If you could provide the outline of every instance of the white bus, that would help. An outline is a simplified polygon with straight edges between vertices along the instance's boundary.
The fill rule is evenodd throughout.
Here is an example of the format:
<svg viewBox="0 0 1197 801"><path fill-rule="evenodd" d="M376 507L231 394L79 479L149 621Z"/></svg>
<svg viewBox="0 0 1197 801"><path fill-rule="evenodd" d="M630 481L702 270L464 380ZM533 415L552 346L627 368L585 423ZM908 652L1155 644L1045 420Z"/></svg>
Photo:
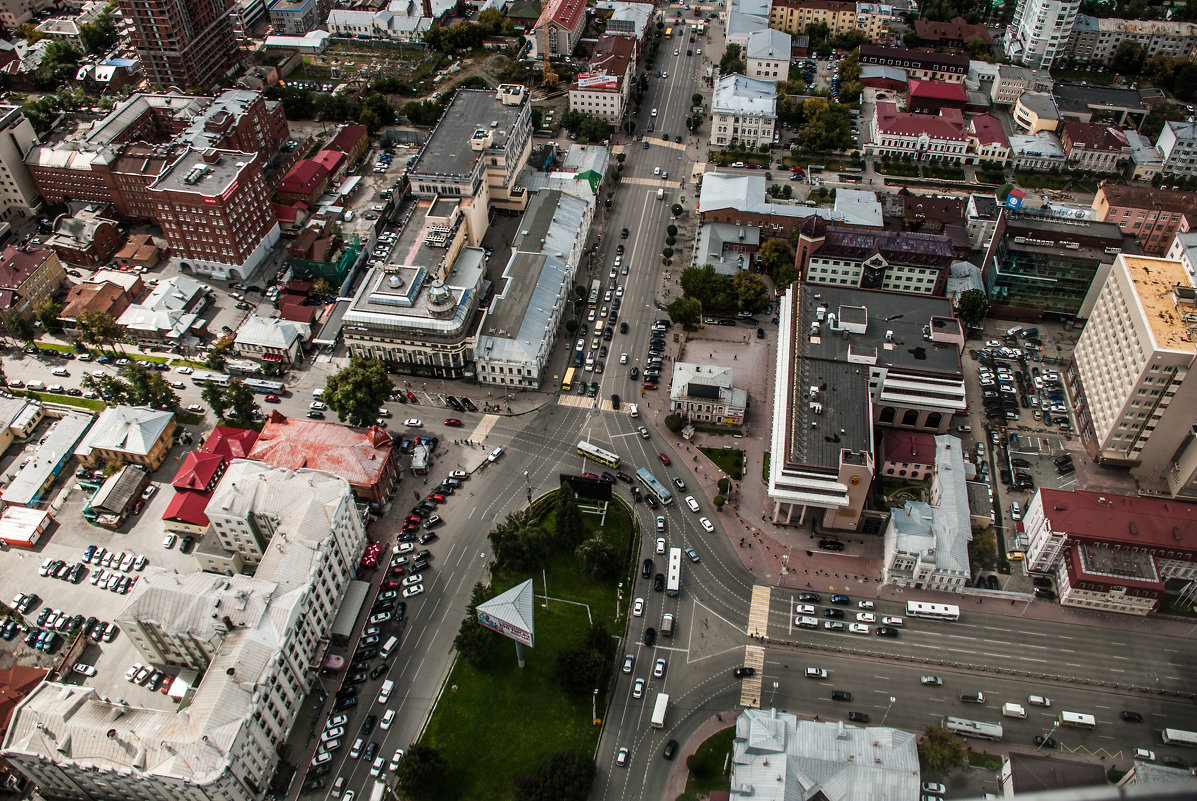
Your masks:
<svg viewBox="0 0 1197 801"><path fill-rule="evenodd" d="M999 723L990 723L952 717L947 717L945 721L945 727L949 730L962 736L995 741L1001 740L1003 736L1003 726Z"/></svg>
<svg viewBox="0 0 1197 801"><path fill-rule="evenodd" d="M657 696L651 721L651 725L655 728L663 728L665 723L665 718L669 700L669 695L661 691Z"/></svg>
<svg viewBox="0 0 1197 801"><path fill-rule="evenodd" d="M586 441L579 441L577 447L578 454L601 464L617 469L620 465L620 457L614 453L600 448Z"/></svg>
<svg viewBox="0 0 1197 801"><path fill-rule="evenodd" d="M194 384L201 386L208 384L214 384L218 386L227 387L230 381L230 376L219 373L204 371L196 371L191 375L191 379Z"/></svg>
<svg viewBox="0 0 1197 801"><path fill-rule="evenodd" d="M957 621L960 615L959 605L940 604L912 601L907 602L907 615L911 617L917 617L940 620Z"/></svg>
<svg viewBox="0 0 1197 801"><path fill-rule="evenodd" d="M1095 727L1096 721L1094 716L1087 714L1065 711L1061 711L1058 716L1058 723L1061 725L1074 727L1091 729Z"/></svg>
<svg viewBox="0 0 1197 801"><path fill-rule="evenodd" d="M1188 731L1176 729L1166 728L1162 730L1162 740L1165 744L1185 746L1193 747L1197 747L1197 732Z"/></svg>
<svg viewBox="0 0 1197 801"><path fill-rule="evenodd" d="M667 595L677 597L680 593L680 588L682 564L682 550L678 547L670 548L669 555L668 568L666 589Z"/></svg>

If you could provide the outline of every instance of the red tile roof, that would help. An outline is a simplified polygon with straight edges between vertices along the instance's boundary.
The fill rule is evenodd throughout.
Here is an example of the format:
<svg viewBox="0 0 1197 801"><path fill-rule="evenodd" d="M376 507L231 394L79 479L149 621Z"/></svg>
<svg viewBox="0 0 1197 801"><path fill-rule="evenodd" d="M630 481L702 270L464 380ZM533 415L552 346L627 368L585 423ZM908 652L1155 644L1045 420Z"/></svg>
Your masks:
<svg viewBox="0 0 1197 801"><path fill-rule="evenodd" d="M908 92L911 99L916 98L934 100L943 100L964 103L968 100L963 84L940 81L930 81L911 78L908 81Z"/></svg>
<svg viewBox="0 0 1197 801"><path fill-rule="evenodd" d="M18 288L50 258L55 256L54 251L49 249L24 251L15 246L10 246L4 250L0 260L0 286L11 288Z"/></svg>
<svg viewBox="0 0 1197 801"><path fill-rule="evenodd" d="M312 160L324 166L330 174L336 172L347 159L347 155L343 152L337 149L323 149L316 154Z"/></svg>
<svg viewBox="0 0 1197 801"><path fill-rule="evenodd" d="M894 430L885 430L883 440L883 460L887 462L901 462L924 465L931 465L935 463L936 448L934 436L928 433L921 432Z"/></svg>
<svg viewBox="0 0 1197 801"><path fill-rule="evenodd" d="M299 194L307 194L313 191L318 184L328 176L329 172L325 166L312 160L304 159L296 163L287 174L278 187L278 191Z"/></svg>
<svg viewBox="0 0 1197 801"><path fill-rule="evenodd" d="M551 0L545 9L537 23L537 28L547 20L551 19L559 25L573 31L583 19L586 6L585 0Z"/></svg>
<svg viewBox="0 0 1197 801"><path fill-rule="evenodd" d="M204 444L202 450L220 455L229 460L247 458L259 436L258 432L251 429L240 429L222 426L218 426L213 429Z"/></svg>
<svg viewBox="0 0 1197 801"><path fill-rule="evenodd" d="M269 416L248 458L274 467L295 470L303 468L324 470L346 479L353 487L373 487L382 481L395 458L390 433L378 426L360 428L302 418L290 418L274 410Z"/></svg>
<svg viewBox="0 0 1197 801"><path fill-rule="evenodd" d="M199 451L191 451L186 454L177 473L171 483L174 488L181 490L205 490L209 488L212 482L223 470L225 459L221 455Z"/></svg>
<svg viewBox="0 0 1197 801"><path fill-rule="evenodd" d="M921 18L914 21L915 30L921 40L936 43L943 41L959 41L966 44L979 37L985 44L992 44L992 37L984 23L970 24L962 17L956 17L949 21L934 21Z"/></svg>
<svg viewBox="0 0 1197 801"><path fill-rule="evenodd" d="M6 670L0 670L0 733L6 732L16 706L44 680L48 673L45 669L37 668L21 665L15 665L11 668Z"/></svg>
<svg viewBox="0 0 1197 801"><path fill-rule="evenodd" d="M163 515L162 519L176 521L186 524L198 526L205 526L209 524L209 519L206 515L206 509L212 495L212 491L181 490L175 493Z"/></svg>
<svg viewBox="0 0 1197 801"><path fill-rule="evenodd" d="M959 110L951 108L941 108L938 116L897 111L897 106L891 102L878 102L876 106L879 132L890 135L916 137L925 134L934 139L952 141L965 141L963 118Z"/></svg>
<svg viewBox="0 0 1197 801"><path fill-rule="evenodd" d="M328 144L326 149L335 149L349 154L368 133L366 126L358 124L349 124L344 126Z"/></svg>
<svg viewBox="0 0 1197 801"><path fill-rule="evenodd" d="M1120 152L1124 148L1130 147L1126 134L1122 130L1106 125L1095 123L1086 123L1071 119L1065 121L1061 130L1061 138L1069 149L1078 145L1089 151Z"/></svg>
<svg viewBox="0 0 1197 801"><path fill-rule="evenodd" d="M1040 489L1043 513L1053 531L1077 538L1163 549L1197 551L1197 505L1168 500L1085 491L1068 491Z"/></svg>
<svg viewBox="0 0 1197 801"><path fill-rule="evenodd" d="M314 321L316 308L309 305L305 305L300 302L290 302L282 304L280 308L280 317L285 320L310 324Z"/></svg>
<svg viewBox="0 0 1197 801"><path fill-rule="evenodd" d="M980 144L985 145L999 143L1009 147L1009 142L1000 122L997 118L989 114L982 114L973 117L970 121L970 129Z"/></svg>

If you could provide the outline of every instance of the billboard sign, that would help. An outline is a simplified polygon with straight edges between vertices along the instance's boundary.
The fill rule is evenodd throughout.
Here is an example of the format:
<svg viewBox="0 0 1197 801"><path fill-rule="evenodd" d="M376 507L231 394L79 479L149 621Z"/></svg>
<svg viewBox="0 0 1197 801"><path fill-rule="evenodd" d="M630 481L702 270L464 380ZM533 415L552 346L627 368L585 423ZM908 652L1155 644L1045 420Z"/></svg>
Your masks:
<svg viewBox="0 0 1197 801"><path fill-rule="evenodd" d="M530 579L481 604L476 607L477 620L483 626L528 647L534 647L533 609L534 605L532 580Z"/></svg>

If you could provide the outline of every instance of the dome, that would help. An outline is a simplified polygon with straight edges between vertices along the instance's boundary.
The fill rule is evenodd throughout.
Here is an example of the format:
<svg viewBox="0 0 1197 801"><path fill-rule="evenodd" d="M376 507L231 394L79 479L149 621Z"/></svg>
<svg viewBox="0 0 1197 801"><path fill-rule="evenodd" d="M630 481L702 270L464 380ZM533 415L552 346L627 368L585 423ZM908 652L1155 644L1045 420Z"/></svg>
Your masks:
<svg viewBox="0 0 1197 801"><path fill-rule="evenodd" d="M430 285L428 291L428 305L430 313L436 317L449 317L453 315L456 306L456 302L450 290L446 287L441 279L436 279Z"/></svg>
<svg viewBox="0 0 1197 801"><path fill-rule="evenodd" d="M800 235L805 238L810 239L824 238L826 231L826 221L820 216L816 214L810 216L803 220L800 226Z"/></svg>

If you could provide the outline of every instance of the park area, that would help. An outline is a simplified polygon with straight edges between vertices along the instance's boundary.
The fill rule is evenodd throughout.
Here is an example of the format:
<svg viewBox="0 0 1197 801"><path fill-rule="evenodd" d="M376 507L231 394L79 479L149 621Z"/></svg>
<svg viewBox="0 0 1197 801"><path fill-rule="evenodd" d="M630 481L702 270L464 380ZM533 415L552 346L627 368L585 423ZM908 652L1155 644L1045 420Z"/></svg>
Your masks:
<svg viewBox="0 0 1197 801"><path fill-rule="evenodd" d="M518 667L514 642L470 622L462 625L468 642L459 641L459 654L421 741L440 751L445 767L437 797L464 801L523 798L515 790L517 780L539 782L543 791L556 782L572 782L572 791L593 780L593 758L601 728L593 723L592 703L601 719L616 647L625 619L626 604L618 597L617 584L630 579L631 556L640 536L634 514L617 497L607 504L605 518L592 513L593 501L577 500L581 529L564 538L558 530L559 490L539 500L530 511L513 514L499 527L505 546L492 534L496 558L490 588L475 591L475 604L533 578L535 647L523 649L527 667ZM563 786L552 797L574 797Z"/></svg>

